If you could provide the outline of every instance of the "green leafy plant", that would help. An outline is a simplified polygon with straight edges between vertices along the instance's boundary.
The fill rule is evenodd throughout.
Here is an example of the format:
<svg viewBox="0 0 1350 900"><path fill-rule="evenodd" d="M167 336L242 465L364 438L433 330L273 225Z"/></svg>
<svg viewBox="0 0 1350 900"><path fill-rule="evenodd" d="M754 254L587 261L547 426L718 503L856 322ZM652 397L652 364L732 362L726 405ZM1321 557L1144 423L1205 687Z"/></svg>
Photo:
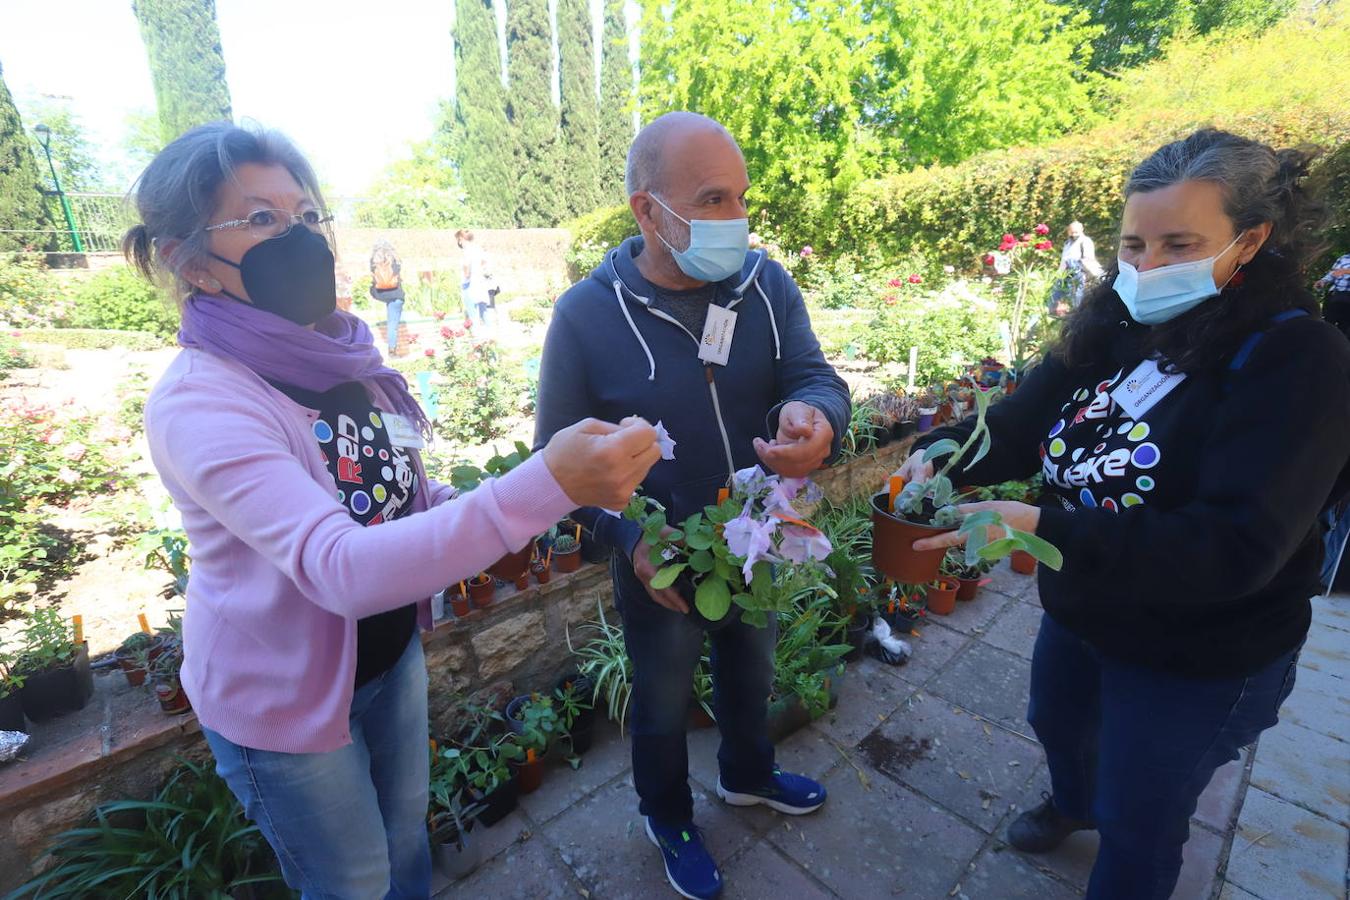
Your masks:
<svg viewBox="0 0 1350 900"><path fill-rule="evenodd" d="M144 564L147 569L159 568L168 573L174 580L166 591L166 596L186 596L191 560L186 532L177 528L155 528L141 535L137 543L138 552L144 554Z"/></svg>
<svg viewBox="0 0 1350 900"><path fill-rule="evenodd" d="M72 294L73 307L68 321L71 327L149 332L167 340L178 332L179 320L177 312L155 287L123 265L100 271L76 286Z"/></svg>
<svg viewBox="0 0 1350 900"><path fill-rule="evenodd" d="M435 425L438 432L450 440L479 444L506 434L506 422L522 409L524 386L512 367L507 365L496 342L486 339L480 340L470 337L443 339L438 355L441 380L438 415Z"/></svg>
<svg viewBox="0 0 1350 900"><path fill-rule="evenodd" d="M785 616L780 617L781 632L775 650L775 692L780 696L794 694L800 698L813 718L818 718L829 709L829 675L842 671L841 658L852 649L849 644L832 644L824 642L828 633L820 613L812 611L792 618Z"/></svg>
<svg viewBox="0 0 1350 900"><path fill-rule="evenodd" d="M461 464L453 466L450 471L450 483L461 492L467 492L474 489L487 479L504 475L526 461L532 454L530 449L523 442L517 441L512 451L505 455L496 453L481 467L470 464Z"/></svg>
<svg viewBox="0 0 1350 900"><path fill-rule="evenodd" d="M255 889L276 888L276 896L286 896L274 855L256 826L250 825L227 785L211 768L186 761L151 800L104 803L94 811L92 824L59 834L48 849L56 864L8 896L14 900L27 897L150 897L180 900L232 896L252 885Z"/></svg>
<svg viewBox="0 0 1350 900"><path fill-rule="evenodd" d="M944 575L962 580L973 580L981 578L992 570L994 564L992 560L978 559L972 564L967 562L966 553L959 548L951 548L946 553L941 564L940 571Z"/></svg>
<svg viewBox="0 0 1350 900"><path fill-rule="evenodd" d="M20 634L21 647L15 668L26 676L70 665L74 661L78 648L74 640L74 630L72 625L56 608L49 607L33 611Z"/></svg>
<svg viewBox="0 0 1350 900"><path fill-rule="evenodd" d="M580 546L573 534L568 533L564 533L557 536L554 540L552 549L555 554L565 554L577 551Z"/></svg>
<svg viewBox="0 0 1350 900"><path fill-rule="evenodd" d="M25 676L15 671L16 656L5 647L3 641L0 641L0 699L16 694L23 687Z"/></svg>
<svg viewBox="0 0 1350 900"><path fill-rule="evenodd" d="M581 625L578 630L590 636L584 643L574 647L570 630L566 635L569 650L580 659L578 667L581 674L589 678L594 684L593 702L598 702L603 697L608 718L617 723L622 731L631 697L632 664L627 654L622 629L608 621L602 605L597 604L598 619Z"/></svg>
<svg viewBox="0 0 1350 900"><path fill-rule="evenodd" d="M527 751L532 750L538 755L542 755L561 732L561 719L553 697L535 693L515 711L514 719L518 730L517 736L520 746Z"/></svg>
<svg viewBox="0 0 1350 900"><path fill-rule="evenodd" d="M981 560L990 561L1002 559L1018 549L1027 552L1056 571L1062 567L1062 554L1051 544L1038 536L1003 525L1001 516L990 509L963 516L957 505L960 498L949 477L951 472L964 461L971 450L979 446L962 470L969 470L989 452L992 442L986 419L991 392L975 390L976 424L963 444L949 438L938 440L924 450L923 460L931 462L946 458L932 479L908 483L895 499L894 513L915 524L928 524L940 528L956 527L966 538L964 557L967 566L974 566ZM1006 535L993 540L989 540L989 530L1000 526Z"/></svg>

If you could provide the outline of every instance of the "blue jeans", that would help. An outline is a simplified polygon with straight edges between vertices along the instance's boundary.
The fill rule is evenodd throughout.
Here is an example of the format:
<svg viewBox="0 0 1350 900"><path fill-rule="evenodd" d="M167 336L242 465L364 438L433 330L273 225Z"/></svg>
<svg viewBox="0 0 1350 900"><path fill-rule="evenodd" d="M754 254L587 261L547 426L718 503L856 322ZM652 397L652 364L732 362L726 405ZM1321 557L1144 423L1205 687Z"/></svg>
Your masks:
<svg viewBox="0 0 1350 900"><path fill-rule="evenodd" d="M1189 837L1189 820L1214 772L1278 721L1277 711L1293 688L1298 652L1293 650L1246 678L1192 680L1110 660L1045 614L1033 653L1028 719L1046 753L1056 809L1069 817L1095 822L1102 840L1087 892L1088 900L1168 900L1182 867L1182 848Z"/></svg>
<svg viewBox="0 0 1350 900"><path fill-rule="evenodd" d="M360 687L353 696L350 719L351 744L330 752L293 754L246 748L203 728L220 774L275 851L287 884L306 900L377 900L381 898L427 898L431 890L431 861L426 825L429 773L427 701L427 676L420 637L415 635L397 664L389 671Z"/></svg>
<svg viewBox="0 0 1350 900"><path fill-rule="evenodd" d="M670 827L686 826L693 818L692 794L688 784L687 719L693 696L692 678L702 653L705 630L689 617L655 604L621 553L613 556L611 567L617 606L623 621L625 644L634 669L628 722L632 738L633 776L642 814ZM773 681L776 622L763 629L737 622L710 633L713 686L713 709L722 737L718 757L722 783L736 790L765 786L773 774L774 750L766 734L767 704Z"/></svg>
<svg viewBox="0 0 1350 900"><path fill-rule="evenodd" d="M396 300L387 304L386 336L389 354L393 355L397 349L398 333L404 301Z"/></svg>

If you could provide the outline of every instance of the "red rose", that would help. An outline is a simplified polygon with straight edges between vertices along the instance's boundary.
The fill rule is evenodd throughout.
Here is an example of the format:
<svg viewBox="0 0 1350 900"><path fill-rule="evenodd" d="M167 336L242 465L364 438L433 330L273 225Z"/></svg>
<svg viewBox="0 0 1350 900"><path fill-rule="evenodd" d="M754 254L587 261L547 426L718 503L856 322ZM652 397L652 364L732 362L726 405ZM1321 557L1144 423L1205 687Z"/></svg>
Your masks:
<svg viewBox="0 0 1350 900"><path fill-rule="evenodd" d="M440 321L444 319L446 314L441 311L437 311L433 313L433 316L436 321Z"/></svg>
<svg viewBox="0 0 1350 900"><path fill-rule="evenodd" d="M911 284L920 284L923 280L921 276L917 274L911 274L908 278L908 282Z"/></svg>
<svg viewBox="0 0 1350 900"><path fill-rule="evenodd" d="M452 329L448 326L442 326L440 332L442 337L446 339L450 339L454 336Z"/></svg>
<svg viewBox="0 0 1350 900"><path fill-rule="evenodd" d="M1001 242L1006 244L1015 243L1016 239L1015 236L1009 233L1005 233L1001 238Z"/></svg>
<svg viewBox="0 0 1350 900"><path fill-rule="evenodd" d="M897 298L893 295L889 295L884 298L884 302L889 306L894 306L897 302Z"/></svg>
<svg viewBox="0 0 1350 900"><path fill-rule="evenodd" d="M888 281L888 285L892 287L899 287L904 283L898 278L894 278Z"/></svg>
<svg viewBox="0 0 1350 900"><path fill-rule="evenodd" d="M1041 236L1048 235L1050 231L1049 227L1043 223L1035 225L1034 230L1036 234Z"/></svg>
<svg viewBox="0 0 1350 900"><path fill-rule="evenodd" d="M993 253L989 253L984 256L983 261L984 265L989 266L995 265L996 259Z"/></svg>
<svg viewBox="0 0 1350 900"><path fill-rule="evenodd" d="M435 350L432 348L428 348L424 351L426 357L435 357Z"/></svg>
<svg viewBox="0 0 1350 900"><path fill-rule="evenodd" d="M1021 241L1031 243L1035 239L1035 235L1031 233L1026 233L1021 237Z"/></svg>
<svg viewBox="0 0 1350 900"><path fill-rule="evenodd" d="M1036 250L1048 251L1053 249L1053 243L1048 240L1036 243L1034 246Z"/></svg>
<svg viewBox="0 0 1350 900"><path fill-rule="evenodd" d="M1014 240L1012 241L1006 241L1000 244L998 248L999 252L1010 252L1018 243Z"/></svg>

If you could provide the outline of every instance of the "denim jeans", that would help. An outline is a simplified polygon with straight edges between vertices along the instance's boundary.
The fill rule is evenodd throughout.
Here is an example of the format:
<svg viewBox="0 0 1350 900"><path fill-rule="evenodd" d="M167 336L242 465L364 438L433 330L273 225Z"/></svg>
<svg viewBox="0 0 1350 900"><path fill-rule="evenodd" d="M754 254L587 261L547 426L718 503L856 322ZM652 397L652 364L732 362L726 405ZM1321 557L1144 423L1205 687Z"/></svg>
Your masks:
<svg viewBox="0 0 1350 900"><path fill-rule="evenodd" d="M377 900L381 898L427 898L431 890L431 861L426 825L429 774L426 670L420 637L415 634L398 663L389 671L360 687L353 696L350 719L351 744L331 752L294 754L246 748L203 728L220 774L275 851L287 884L306 900Z"/></svg>
<svg viewBox="0 0 1350 900"><path fill-rule="evenodd" d="M692 679L703 649L705 630L691 618L654 603L628 563L617 553L610 563L617 605L623 622L625 644L634 669L628 722L632 738L633 775L642 814L667 827L684 826L693 819L693 803L688 781L687 718L693 698ZM733 789L757 788L770 781L774 764L774 749L766 734L767 704L773 681L776 622L763 629L737 622L710 632L713 708L722 738L718 756L722 783Z"/></svg>
<svg viewBox="0 0 1350 900"><path fill-rule="evenodd" d="M1028 719L1046 752L1056 809L1069 817L1094 821L1102 839L1086 896L1091 900L1168 900L1182 867L1182 848L1189 837L1189 820L1214 772L1278 721L1278 710L1293 688L1298 652L1293 650L1248 677L1196 681L1109 660L1045 614L1034 649Z"/></svg>
<svg viewBox="0 0 1350 900"><path fill-rule="evenodd" d="M398 339L398 333L404 301L396 300L387 304L386 337L390 356L396 352Z"/></svg>

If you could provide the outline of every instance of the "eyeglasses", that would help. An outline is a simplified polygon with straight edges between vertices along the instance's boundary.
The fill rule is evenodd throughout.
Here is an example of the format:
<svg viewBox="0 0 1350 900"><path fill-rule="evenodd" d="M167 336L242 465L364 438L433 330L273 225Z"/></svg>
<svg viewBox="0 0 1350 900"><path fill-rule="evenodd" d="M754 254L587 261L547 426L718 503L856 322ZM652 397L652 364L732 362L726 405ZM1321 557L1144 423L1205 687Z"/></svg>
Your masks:
<svg viewBox="0 0 1350 900"><path fill-rule="evenodd" d="M321 209L310 209L296 215L279 209L260 209L249 214L246 218L232 220L207 226L203 230L209 232L213 231L247 229L251 236L260 240L265 240L284 236L298 223L316 231L324 225L333 221L333 216Z"/></svg>

